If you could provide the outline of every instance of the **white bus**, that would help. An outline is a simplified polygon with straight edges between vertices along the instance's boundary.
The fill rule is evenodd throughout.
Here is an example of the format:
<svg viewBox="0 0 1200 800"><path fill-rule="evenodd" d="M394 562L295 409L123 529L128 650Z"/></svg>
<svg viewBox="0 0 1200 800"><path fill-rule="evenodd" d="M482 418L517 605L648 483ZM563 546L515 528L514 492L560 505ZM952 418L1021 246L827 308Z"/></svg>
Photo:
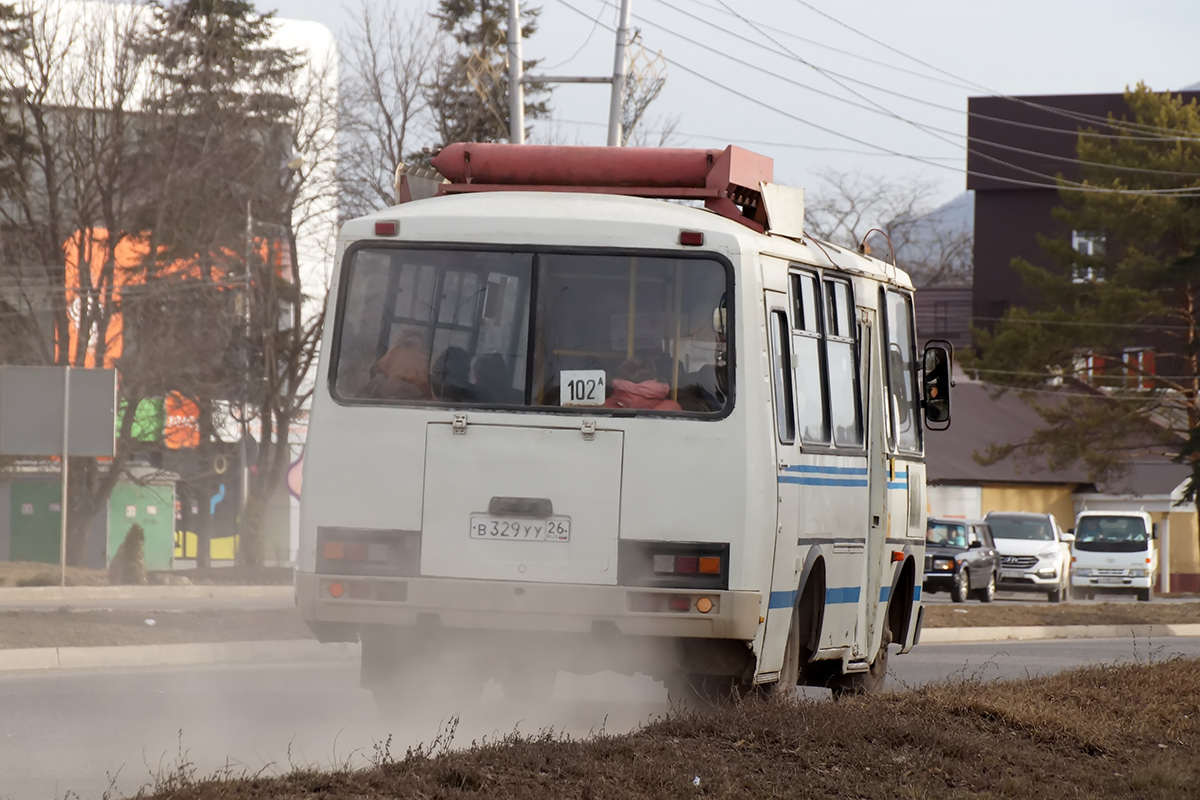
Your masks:
<svg viewBox="0 0 1200 800"><path fill-rule="evenodd" d="M433 193L342 226L307 444L296 589L298 607L319 640L362 642L362 682L384 707L399 707L443 682L462 700L494 678L513 699L547 696L558 671L644 673L664 682L673 697L711 697L748 690L794 692L796 684L828 686L838 693L871 691L883 683L890 644L906 653L919 639L925 522L923 423L949 424L950 351L936 343L917 351L910 280L892 264L804 237L802 193L771 183L771 161L735 147L723 151L518 146L453 144L433 160L443 179ZM706 207L661 201L663 197L702 200ZM400 180L401 199L413 197L412 183Z"/></svg>

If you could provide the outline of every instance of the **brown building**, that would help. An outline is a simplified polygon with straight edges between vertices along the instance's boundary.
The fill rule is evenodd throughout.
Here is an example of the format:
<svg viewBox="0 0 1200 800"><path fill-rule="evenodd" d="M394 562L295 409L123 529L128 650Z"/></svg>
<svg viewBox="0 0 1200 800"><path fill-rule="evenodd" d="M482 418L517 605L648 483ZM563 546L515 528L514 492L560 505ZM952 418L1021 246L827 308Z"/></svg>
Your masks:
<svg viewBox="0 0 1200 800"><path fill-rule="evenodd" d="M1009 307L1027 304L1030 300L1010 262L1019 256L1034 263L1047 264L1047 256L1038 243L1038 234L1055 238L1070 237L1074 234L1052 216L1052 210L1062 202L1054 180L1057 174L1074 181L1082 177L1075 159L1079 131L1090 127L1101 132L1108 130L1101 121L1085 118L1130 115L1122 93L1109 94L1006 97L974 97L969 99L967 188L975 192L973 312L977 324L983 326L1002 316ZM1097 245L1087 232L1075 232L1072 241L1081 250ZM1185 100L1200 98L1200 91L1182 91Z"/></svg>

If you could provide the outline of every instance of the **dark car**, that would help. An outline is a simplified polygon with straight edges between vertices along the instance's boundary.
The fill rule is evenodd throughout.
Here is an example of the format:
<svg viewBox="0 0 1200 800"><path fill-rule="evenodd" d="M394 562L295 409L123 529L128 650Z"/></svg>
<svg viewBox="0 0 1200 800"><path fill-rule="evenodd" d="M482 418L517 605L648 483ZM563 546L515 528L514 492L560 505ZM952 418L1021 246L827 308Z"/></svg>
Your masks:
<svg viewBox="0 0 1200 800"><path fill-rule="evenodd" d="M995 546L988 524L984 522L931 518L927 524L926 548L923 591L928 592L950 591L953 602L964 602L968 596L973 596L984 602L991 602L994 598L1001 565L1001 558Z"/></svg>

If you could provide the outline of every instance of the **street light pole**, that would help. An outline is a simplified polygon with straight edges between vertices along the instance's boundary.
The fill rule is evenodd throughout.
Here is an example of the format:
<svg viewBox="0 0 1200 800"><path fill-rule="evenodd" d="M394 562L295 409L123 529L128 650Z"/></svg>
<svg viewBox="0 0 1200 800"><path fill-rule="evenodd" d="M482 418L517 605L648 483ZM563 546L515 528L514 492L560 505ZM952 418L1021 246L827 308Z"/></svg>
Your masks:
<svg viewBox="0 0 1200 800"><path fill-rule="evenodd" d="M516 144L525 144L524 102L522 78L523 65L522 60L522 35L520 25L520 17L519 0L508 0L508 29L507 33L509 88L509 141Z"/></svg>
<svg viewBox="0 0 1200 800"><path fill-rule="evenodd" d="M244 317L244 332L246 361L245 366L245 382L241 406L241 440L240 444L241 496L239 506L239 519L246 508L249 491L249 451L247 442L249 430L248 421L249 395L251 387L250 372L252 337L251 296L252 289L251 268L253 253L253 228L252 201L248 199L246 205L246 244L243 311Z"/></svg>
<svg viewBox="0 0 1200 800"><path fill-rule="evenodd" d="M622 0L616 37L607 146L622 146L622 124L621 119L628 75L628 43L631 20L631 0Z"/></svg>

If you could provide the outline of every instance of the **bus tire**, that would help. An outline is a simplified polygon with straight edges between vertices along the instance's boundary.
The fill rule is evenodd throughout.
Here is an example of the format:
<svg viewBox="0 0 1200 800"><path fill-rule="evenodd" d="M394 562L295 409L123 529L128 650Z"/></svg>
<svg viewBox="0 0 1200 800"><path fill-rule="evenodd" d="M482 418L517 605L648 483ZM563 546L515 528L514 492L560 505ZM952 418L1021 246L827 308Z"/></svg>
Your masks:
<svg viewBox="0 0 1200 800"><path fill-rule="evenodd" d="M805 644L801 642L801 626L803 613L799 604L793 608L782 664L777 681L763 687L761 691L764 695L784 699L794 699L801 676L802 650Z"/></svg>
<svg viewBox="0 0 1200 800"><path fill-rule="evenodd" d="M871 663L868 672L844 674L836 676L830 683L833 700L840 700L847 696L877 693L883 689L886 679L888 660L888 649L892 639L890 630L884 627L880 648L875 658Z"/></svg>

